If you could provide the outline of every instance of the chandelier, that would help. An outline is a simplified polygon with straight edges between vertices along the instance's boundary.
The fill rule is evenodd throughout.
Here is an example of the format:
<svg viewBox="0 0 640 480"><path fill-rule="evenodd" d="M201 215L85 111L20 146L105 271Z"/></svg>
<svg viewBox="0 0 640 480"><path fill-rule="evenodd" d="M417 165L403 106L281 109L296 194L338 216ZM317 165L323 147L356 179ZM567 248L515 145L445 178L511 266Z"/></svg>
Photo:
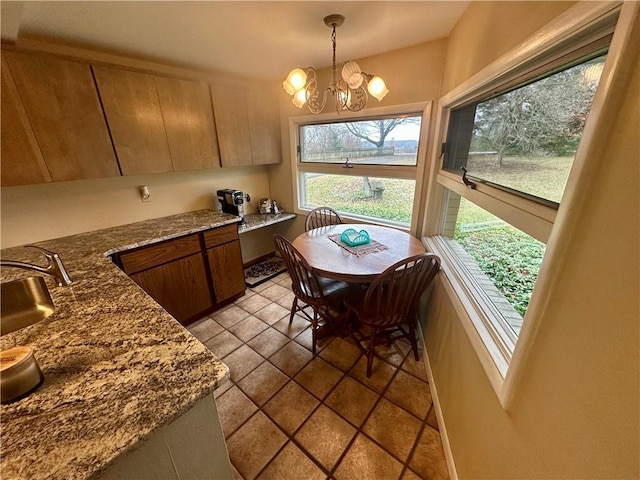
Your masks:
<svg viewBox="0 0 640 480"><path fill-rule="evenodd" d="M335 106L337 113L348 110L354 112L360 111L366 106L368 98L367 91L380 102L388 92L385 82L379 77L361 71L360 66L354 61L348 61L342 66L341 79L337 80L336 53L336 28L343 24L345 17L338 14L332 14L323 19L325 24L332 29L333 60L332 65L332 80L328 87L321 92L318 88L316 70L311 67L293 69L283 83L284 90L293 97L292 101L295 106L302 108L306 103L311 113L318 114L323 110L330 96L334 98Z"/></svg>

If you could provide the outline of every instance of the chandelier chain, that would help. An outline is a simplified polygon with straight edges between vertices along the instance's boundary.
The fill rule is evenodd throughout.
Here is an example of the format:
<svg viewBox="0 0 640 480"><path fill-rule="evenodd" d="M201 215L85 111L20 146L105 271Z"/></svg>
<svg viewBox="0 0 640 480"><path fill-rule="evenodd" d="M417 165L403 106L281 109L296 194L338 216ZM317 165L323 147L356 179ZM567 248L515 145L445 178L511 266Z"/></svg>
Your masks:
<svg viewBox="0 0 640 480"><path fill-rule="evenodd" d="M333 84L337 83L336 82L336 45L337 41L336 40L337 36L336 35L336 26L334 23L332 33L331 39L332 37L332 45L333 49L332 64L333 80Z"/></svg>

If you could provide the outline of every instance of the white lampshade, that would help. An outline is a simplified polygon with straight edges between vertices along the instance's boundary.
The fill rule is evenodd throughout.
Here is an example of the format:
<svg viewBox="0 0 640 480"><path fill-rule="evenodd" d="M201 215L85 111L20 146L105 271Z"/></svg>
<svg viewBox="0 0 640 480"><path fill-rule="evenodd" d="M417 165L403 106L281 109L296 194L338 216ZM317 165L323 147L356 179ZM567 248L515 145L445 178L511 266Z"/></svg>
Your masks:
<svg viewBox="0 0 640 480"><path fill-rule="evenodd" d="M286 81L282 83L285 90L288 94L292 95L300 90L304 88L307 80L307 76L304 70L297 68L291 71L287 77Z"/></svg>
<svg viewBox="0 0 640 480"><path fill-rule="evenodd" d="M295 91L291 85L286 81L286 80L282 82L283 87L287 94L292 95L296 92Z"/></svg>
<svg viewBox="0 0 640 480"><path fill-rule="evenodd" d="M363 79L361 69L357 62L353 61L349 61L344 64L342 70L342 78L348 85L352 89L357 89L362 83Z"/></svg>
<svg viewBox="0 0 640 480"><path fill-rule="evenodd" d="M303 87L301 89L295 92L293 97L292 102L296 107L301 108L303 107L306 102L306 91Z"/></svg>
<svg viewBox="0 0 640 480"><path fill-rule="evenodd" d="M389 91L386 86L385 82L379 76L374 76L368 83L368 89L369 93L379 101L383 99Z"/></svg>
<svg viewBox="0 0 640 480"><path fill-rule="evenodd" d="M348 78L350 79L346 82L350 88L355 90L361 86L363 81L363 77L361 73L354 73Z"/></svg>

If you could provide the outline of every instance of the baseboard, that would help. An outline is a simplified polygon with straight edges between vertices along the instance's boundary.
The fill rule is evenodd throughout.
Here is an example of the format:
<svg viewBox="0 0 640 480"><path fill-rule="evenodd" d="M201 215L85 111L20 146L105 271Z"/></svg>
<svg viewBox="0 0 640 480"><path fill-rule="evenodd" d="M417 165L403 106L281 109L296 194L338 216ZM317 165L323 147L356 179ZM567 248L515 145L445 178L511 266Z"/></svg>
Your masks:
<svg viewBox="0 0 640 480"><path fill-rule="evenodd" d="M422 330L422 326L418 323L417 328L423 351L423 359L427 373L430 391L435 409L441 439L444 453L449 473L450 480L458 480L458 475L449 440L447 431L439 401L437 389L434 378Z"/></svg>

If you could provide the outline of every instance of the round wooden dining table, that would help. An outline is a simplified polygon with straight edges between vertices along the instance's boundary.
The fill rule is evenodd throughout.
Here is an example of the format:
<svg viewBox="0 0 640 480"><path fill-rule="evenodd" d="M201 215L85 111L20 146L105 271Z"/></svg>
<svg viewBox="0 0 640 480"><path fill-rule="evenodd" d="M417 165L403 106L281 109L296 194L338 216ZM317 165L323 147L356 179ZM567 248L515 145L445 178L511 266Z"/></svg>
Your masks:
<svg viewBox="0 0 640 480"><path fill-rule="evenodd" d="M314 229L299 235L293 242L294 246L306 260L315 274L331 279L351 283L369 283L387 268L399 261L426 251L421 241L408 233L394 228L376 225L360 224L339 224ZM369 233L372 244L378 243L387 248L360 255L352 253L329 238L330 235L341 234L350 227L357 231L365 230Z"/></svg>

